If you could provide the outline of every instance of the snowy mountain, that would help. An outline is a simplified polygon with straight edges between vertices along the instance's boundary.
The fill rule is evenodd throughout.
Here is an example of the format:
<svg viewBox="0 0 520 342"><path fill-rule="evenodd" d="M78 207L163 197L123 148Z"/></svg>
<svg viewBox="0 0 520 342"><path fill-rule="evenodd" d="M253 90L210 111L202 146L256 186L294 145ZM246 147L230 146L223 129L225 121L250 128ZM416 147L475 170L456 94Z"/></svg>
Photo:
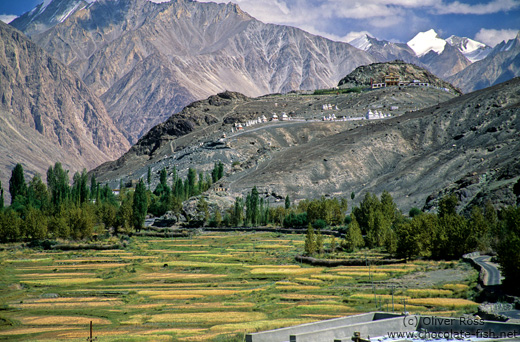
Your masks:
<svg viewBox="0 0 520 342"><path fill-rule="evenodd" d="M406 44L415 52L415 53L419 58L422 57L431 51L439 54L443 52L446 44L447 43L444 39L440 38L438 34L433 29L427 30L429 31L419 33Z"/></svg>
<svg viewBox="0 0 520 342"><path fill-rule="evenodd" d="M44 2L38 5L32 10L13 20L13 21L9 24L22 31L29 36L43 32L64 21L71 15L79 10L83 9L96 0L45 0Z"/></svg>
<svg viewBox="0 0 520 342"><path fill-rule="evenodd" d="M445 41L452 46L457 47L468 60L473 63L477 61L481 60L488 56L493 49L485 44L484 44L466 37L460 37L452 35Z"/></svg>
<svg viewBox="0 0 520 342"><path fill-rule="evenodd" d="M348 43L357 48L364 51L367 51L373 46L372 41L375 38L367 34L363 35L348 42Z"/></svg>
<svg viewBox="0 0 520 342"><path fill-rule="evenodd" d="M453 84L459 87L465 92L469 92L481 89L504 82L520 75L520 30L518 34L514 39L499 44L493 48L485 58L472 64L463 70L448 79Z"/></svg>
<svg viewBox="0 0 520 342"><path fill-rule="evenodd" d="M395 43L384 40L378 40L378 39L365 34L349 42L353 46L368 53L377 60L383 62L388 62L396 60L401 60L410 63L425 67L420 61L413 50L408 45L400 43Z"/></svg>

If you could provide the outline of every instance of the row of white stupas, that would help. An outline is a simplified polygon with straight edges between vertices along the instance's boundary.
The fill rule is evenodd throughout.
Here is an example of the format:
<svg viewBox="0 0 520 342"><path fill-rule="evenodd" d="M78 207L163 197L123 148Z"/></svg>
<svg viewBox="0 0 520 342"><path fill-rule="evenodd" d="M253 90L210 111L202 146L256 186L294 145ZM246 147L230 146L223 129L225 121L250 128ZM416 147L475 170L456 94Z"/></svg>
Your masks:
<svg viewBox="0 0 520 342"><path fill-rule="evenodd" d="M338 106L336 105L335 104L334 109L332 105L333 104L323 104L322 107L323 110L339 110Z"/></svg>
<svg viewBox="0 0 520 342"><path fill-rule="evenodd" d="M365 116L365 119L370 120L378 119L382 119L390 117L390 114L384 114L383 112L375 110L374 109L373 113L371 109L369 109Z"/></svg>
<svg viewBox="0 0 520 342"><path fill-rule="evenodd" d="M289 116L288 116L284 111L279 119L279 116L275 113L273 113L271 119L269 120L267 118L265 115L256 119L246 121L245 123L235 123L233 129L232 127L232 132L238 131L239 130L243 130L244 127L249 127L258 124L262 123L266 123L269 121L286 121L290 120Z"/></svg>

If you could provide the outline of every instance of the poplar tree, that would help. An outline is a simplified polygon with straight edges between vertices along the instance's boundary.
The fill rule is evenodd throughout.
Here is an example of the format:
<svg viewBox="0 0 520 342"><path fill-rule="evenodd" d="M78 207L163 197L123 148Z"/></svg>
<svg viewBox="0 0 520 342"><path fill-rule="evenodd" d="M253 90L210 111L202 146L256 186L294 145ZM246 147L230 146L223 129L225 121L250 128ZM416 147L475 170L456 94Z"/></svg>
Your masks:
<svg viewBox="0 0 520 342"><path fill-rule="evenodd" d="M27 193L27 187L24 176L24 171L22 165L18 163L12 171L11 177L9 183L9 189L11 196L11 203L14 203L17 196L26 197Z"/></svg>
<svg viewBox="0 0 520 342"><path fill-rule="evenodd" d="M351 252L355 250L360 247L364 246L364 242L360 227L354 214L351 214L352 221L351 222L346 233L344 242L344 246L347 251Z"/></svg>
<svg viewBox="0 0 520 342"><path fill-rule="evenodd" d="M4 192L1 181L0 182L0 211L3 210L4 206Z"/></svg>
<svg viewBox="0 0 520 342"><path fill-rule="evenodd" d="M146 192L146 188L142 179L141 178L135 189L132 207L133 211L132 215L133 223L134 228L138 231L143 228L145 219L147 214L148 204Z"/></svg>
<svg viewBox="0 0 520 342"><path fill-rule="evenodd" d="M304 249L306 254L311 256L315 253L317 248L314 230L311 224L309 222L305 240Z"/></svg>

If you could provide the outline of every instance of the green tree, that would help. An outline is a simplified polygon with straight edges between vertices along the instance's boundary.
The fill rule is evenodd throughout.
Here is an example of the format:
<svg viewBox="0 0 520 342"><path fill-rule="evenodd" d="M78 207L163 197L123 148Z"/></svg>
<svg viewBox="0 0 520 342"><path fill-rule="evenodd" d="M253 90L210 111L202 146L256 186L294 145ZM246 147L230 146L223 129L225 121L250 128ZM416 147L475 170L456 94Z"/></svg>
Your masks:
<svg viewBox="0 0 520 342"><path fill-rule="evenodd" d="M132 208L133 215L132 216L133 227L138 231L144 227L144 223L146 216L148 208L148 201L146 192L146 188L142 179L141 178L136 187L134 194Z"/></svg>
<svg viewBox="0 0 520 342"><path fill-rule="evenodd" d="M224 164L221 162L218 163L217 172L217 177L219 181L224 175Z"/></svg>
<svg viewBox="0 0 520 342"><path fill-rule="evenodd" d="M334 254L336 253L337 245L336 237L333 235L332 234L330 241L330 253Z"/></svg>
<svg viewBox="0 0 520 342"><path fill-rule="evenodd" d="M1 181L0 184L0 210L1 212L4 208L4 192Z"/></svg>
<svg viewBox="0 0 520 342"><path fill-rule="evenodd" d="M368 192L360 203L359 207L355 207L352 212L355 216L361 230L363 234L367 234L369 227L369 222L374 219L374 213L379 210L380 210L381 204L378 198L374 195Z"/></svg>
<svg viewBox="0 0 520 342"><path fill-rule="evenodd" d="M473 207L471 212L470 219L468 227L470 232L467 238L468 251L484 251L488 250L490 246L489 241L489 227L482 211L480 208L475 206Z"/></svg>
<svg viewBox="0 0 520 342"><path fill-rule="evenodd" d="M14 203L17 196L24 198L27 196L27 186L25 180L24 171L22 165L18 163L12 171L11 176L9 183L9 189L11 196L11 203Z"/></svg>
<svg viewBox="0 0 520 342"><path fill-rule="evenodd" d="M66 239L70 238L71 233L70 232L70 228L68 224L68 218L66 217L67 213L61 212L53 216L51 216L48 221L48 230L52 237Z"/></svg>
<svg viewBox="0 0 520 342"><path fill-rule="evenodd" d="M210 216L208 203L207 202L202 195L201 195L198 200L196 207L196 220L200 222L201 227L204 227Z"/></svg>
<svg viewBox="0 0 520 342"><path fill-rule="evenodd" d="M455 194L453 192L452 194L444 196L439 202L438 209L438 216L442 218L443 217L449 215L456 215L457 213L458 200Z"/></svg>
<svg viewBox="0 0 520 342"><path fill-rule="evenodd" d="M95 175L92 175L90 185L90 190L91 200L95 200L97 197L99 188L99 184L97 183Z"/></svg>
<svg viewBox="0 0 520 342"><path fill-rule="evenodd" d="M22 226L25 234L23 234L26 238L31 239L43 239L47 237L47 223L48 221L46 216L39 209L35 209L30 206L26 210L24 214L25 218Z"/></svg>
<svg viewBox="0 0 520 342"><path fill-rule="evenodd" d="M324 250L324 247L323 236L320 229L318 229L316 235L316 243L315 241L316 246L316 250L318 253L319 254L323 254Z"/></svg>
<svg viewBox="0 0 520 342"><path fill-rule="evenodd" d="M305 254L311 256L315 254L317 250L316 239L314 231L314 229L310 223L309 224L307 230L307 232L305 238L304 248Z"/></svg>
<svg viewBox="0 0 520 342"><path fill-rule="evenodd" d="M7 242L11 242L16 241L21 239L21 227L23 223L22 219L20 217L19 213L13 210L8 210L0 213L0 241Z"/></svg>
<svg viewBox="0 0 520 342"><path fill-rule="evenodd" d="M364 242L361 230L357 220L357 217L353 214L350 215L352 220L348 228L343 244L344 248L349 252L355 251L357 249L364 246Z"/></svg>
<svg viewBox="0 0 520 342"><path fill-rule="evenodd" d="M56 162L54 168L52 166L48 168L47 175L47 187L51 194L51 201L55 207L58 207L65 201L69 198L70 192L68 172L63 169L61 163Z"/></svg>
<svg viewBox="0 0 520 342"><path fill-rule="evenodd" d="M197 173L195 169L189 168L187 178L187 196L190 197L196 195L197 193L196 185Z"/></svg>
<svg viewBox="0 0 520 342"><path fill-rule="evenodd" d="M288 194L285 199L285 209L289 209L291 205L290 199Z"/></svg>
<svg viewBox="0 0 520 342"><path fill-rule="evenodd" d="M133 226L133 201L134 193L127 193L122 199L121 204L116 213L114 225L114 234L117 235L122 231L128 232Z"/></svg>
<svg viewBox="0 0 520 342"><path fill-rule="evenodd" d="M422 214L422 211L419 209L415 207L412 207L409 212L409 217L412 218L413 218L418 215Z"/></svg>
<svg viewBox="0 0 520 342"><path fill-rule="evenodd" d="M46 186L43 182L39 174L36 174L29 183L27 194L28 204L36 209L40 209L44 210L48 208L50 202L49 198L49 194Z"/></svg>
<svg viewBox="0 0 520 342"><path fill-rule="evenodd" d="M395 231L397 240L396 251L396 256L412 260L418 256L427 257L431 257L434 245L434 240L438 230L438 220L436 215L432 214L422 214L414 217L411 221L398 224Z"/></svg>
<svg viewBox="0 0 520 342"><path fill-rule="evenodd" d="M512 294L516 295L520 295L520 288L518 285L520 282L520 207L508 207L502 211L503 221L503 234L498 245L497 254L498 263L500 264L501 270L505 278L502 285Z"/></svg>
<svg viewBox="0 0 520 342"><path fill-rule="evenodd" d="M232 207L230 215L230 224L235 227L236 227L240 226L243 222L244 218L244 202L242 198L238 197L235 200L234 206Z"/></svg>
<svg viewBox="0 0 520 342"><path fill-rule="evenodd" d="M147 183L149 189L151 185L152 171L150 165L147 170Z"/></svg>
<svg viewBox="0 0 520 342"><path fill-rule="evenodd" d="M257 189L255 185L251 191L251 193L247 195L246 202L246 219L247 223L253 225L251 226L256 226L258 225L259 217L259 194Z"/></svg>

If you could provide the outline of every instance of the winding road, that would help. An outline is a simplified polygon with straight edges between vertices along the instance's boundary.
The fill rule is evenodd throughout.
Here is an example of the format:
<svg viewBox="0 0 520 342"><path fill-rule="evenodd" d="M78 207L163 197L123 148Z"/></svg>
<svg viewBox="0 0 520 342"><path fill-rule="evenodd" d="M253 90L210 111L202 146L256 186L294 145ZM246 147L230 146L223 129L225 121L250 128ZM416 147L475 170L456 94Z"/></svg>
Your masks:
<svg viewBox="0 0 520 342"><path fill-rule="evenodd" d="M483 281L485 286L492 286L501 284L501 276L500 271L495 263L490 262L491 257L487 255L481 255L483 256L474 257L474 261L481 266L485 271L486 275Z"/></svg>

